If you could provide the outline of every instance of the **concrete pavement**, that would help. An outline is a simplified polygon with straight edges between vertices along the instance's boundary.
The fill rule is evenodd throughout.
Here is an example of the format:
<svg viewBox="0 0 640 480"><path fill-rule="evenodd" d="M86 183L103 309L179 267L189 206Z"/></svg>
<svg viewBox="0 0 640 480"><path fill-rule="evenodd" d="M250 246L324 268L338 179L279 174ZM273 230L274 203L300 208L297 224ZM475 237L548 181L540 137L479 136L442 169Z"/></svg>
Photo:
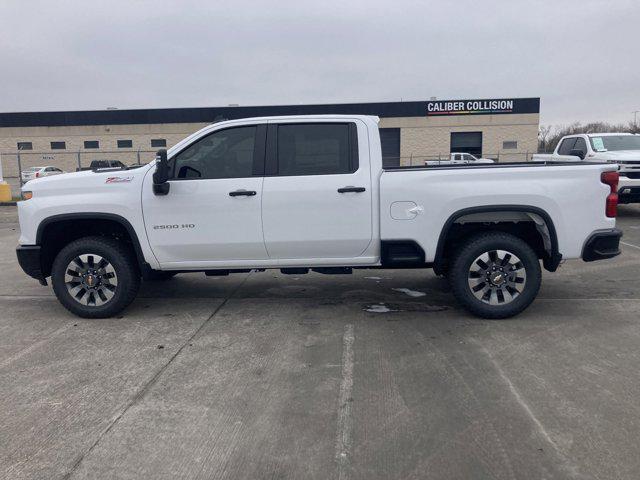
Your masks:
<svg viewBox="0 0 640 480"><path fill-rule="evenodd" d="M119 319L86 320L73 317L57 303L50 290L24 275L15 261L16 228L15 209L2 208L0 220L0 478L191 478L494 479L535 478L636 479L640 470L640 254L640 207L622 206L619 224L625 232L623 255L609 262L568 262L555 274L545 273L541 295L523 315L504 321L478 320L456 306L445 281L426 271L357 271L353 276L287 275L269 272L207 278L201 274L181 274L169 282L144 284L139 297Z"/></svg>

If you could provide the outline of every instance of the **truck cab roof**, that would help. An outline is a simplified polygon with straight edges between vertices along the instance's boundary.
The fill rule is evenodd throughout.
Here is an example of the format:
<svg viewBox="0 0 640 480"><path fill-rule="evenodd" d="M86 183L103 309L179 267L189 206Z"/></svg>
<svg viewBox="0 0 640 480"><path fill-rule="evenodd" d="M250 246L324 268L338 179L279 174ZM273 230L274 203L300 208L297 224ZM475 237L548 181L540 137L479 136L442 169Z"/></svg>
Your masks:
<svg viewBox="0 0 640 480"><path fill-rule="evenodd" d="M626 132L614 133L616 132L608 132L606 133L590 133L586 134L587 136L592 137L597 137L616 136L633 136L638 134L634 134Z"/></svg>

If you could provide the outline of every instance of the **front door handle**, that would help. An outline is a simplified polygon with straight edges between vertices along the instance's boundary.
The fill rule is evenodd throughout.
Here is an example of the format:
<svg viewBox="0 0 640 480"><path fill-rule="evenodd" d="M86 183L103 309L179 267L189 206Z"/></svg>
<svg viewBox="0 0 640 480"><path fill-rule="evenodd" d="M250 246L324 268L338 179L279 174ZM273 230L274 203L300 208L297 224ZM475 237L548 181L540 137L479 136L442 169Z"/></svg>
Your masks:
<svg viewBox="0 0 640 480"><path fill-rule="evenodd" d="M346 193L351 192L360 193L366 191L365 187L346 186L338 189L338 193Z"/></svg>
<svg viewBox="0 0 640 480"><path fill-rule="evenodd" d="M240 189L235 191L229 192L229 195L233 197L240 196L254 196L256 195L256 191Z"/></svg>

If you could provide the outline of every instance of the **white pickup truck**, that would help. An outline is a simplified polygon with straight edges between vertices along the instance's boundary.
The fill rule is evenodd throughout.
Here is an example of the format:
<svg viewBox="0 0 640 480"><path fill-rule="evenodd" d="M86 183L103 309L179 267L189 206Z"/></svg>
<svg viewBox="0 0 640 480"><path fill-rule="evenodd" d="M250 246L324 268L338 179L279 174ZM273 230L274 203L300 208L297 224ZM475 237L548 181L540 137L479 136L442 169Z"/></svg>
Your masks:
<svg viewBox="0 0 640 480"><path fill-rule="evenodd" d="M486 158L478 158L473 155L468 153L454 152L446 159L430 160L424 161L425 165L435 165L458 164L486 164L495 163L494 160Z"/></svg>
<svg viewBox="0 0 640 480"><path fill-rule="evenodd" d="M592 133L590 134L576 134L563 137L558 144L553 154L537 154L532 156L532 161L543 161L548 162L559 161L563 162L572 161L603 162L619 164L619 203L640 203L640 135L627 133Z"/></svg>
<svg viewBox="0 0 640 480"><path fill-rule="evenodd" d="M16 254L24 271L44 284L50 276L56 296L67 309L81 317L110 317L123 309L135 298L141 279L168 278L178 272L200 272L216 275L272 268L287 273L349 273L356 268L433 268L437 274L447 275L458 301L477 316L500 319L522 312L537 296L541 280L540 260L546 269L555 272L562 259L598 260L618 256L621 231L615 228L617 164L534 164L530 163L401 167L383 169L377 117L332 115L258 118L220 122L196 132L167 151L159 151L156 161L136 169L86 171L33 180L23 187L24 201L19 203L20 236Z"/></svg>

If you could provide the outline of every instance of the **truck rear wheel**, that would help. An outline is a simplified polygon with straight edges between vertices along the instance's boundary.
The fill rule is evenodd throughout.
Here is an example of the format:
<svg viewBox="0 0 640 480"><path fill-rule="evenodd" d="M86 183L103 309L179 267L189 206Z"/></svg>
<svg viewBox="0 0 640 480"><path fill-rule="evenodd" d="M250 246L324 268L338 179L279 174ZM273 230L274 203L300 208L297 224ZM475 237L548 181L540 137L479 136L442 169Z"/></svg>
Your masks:
<svg viewBox="0 0 640 480"><path fill-rule="evenodd" d="M491 232L472 237L461 249L454 258L450 268L449 277L453 292L459 302L468 310L478 316L485 318L499 319L514 316L528 307L535 298L539 290L541 281L541 270L539 261L533 249L524 241L512 235L500 232Z"/></svg>
<svg viewBox="0 0 640 480"><path fill-rule="evenodd" d="M55 294L64 307L76 315L86 318L106 318L117 314L129 305L135 297L140 285L140 275L135 256L123 243L111 238L95 236L78 239L65 246L58 254L53 262L51 278Z"/></svg>

